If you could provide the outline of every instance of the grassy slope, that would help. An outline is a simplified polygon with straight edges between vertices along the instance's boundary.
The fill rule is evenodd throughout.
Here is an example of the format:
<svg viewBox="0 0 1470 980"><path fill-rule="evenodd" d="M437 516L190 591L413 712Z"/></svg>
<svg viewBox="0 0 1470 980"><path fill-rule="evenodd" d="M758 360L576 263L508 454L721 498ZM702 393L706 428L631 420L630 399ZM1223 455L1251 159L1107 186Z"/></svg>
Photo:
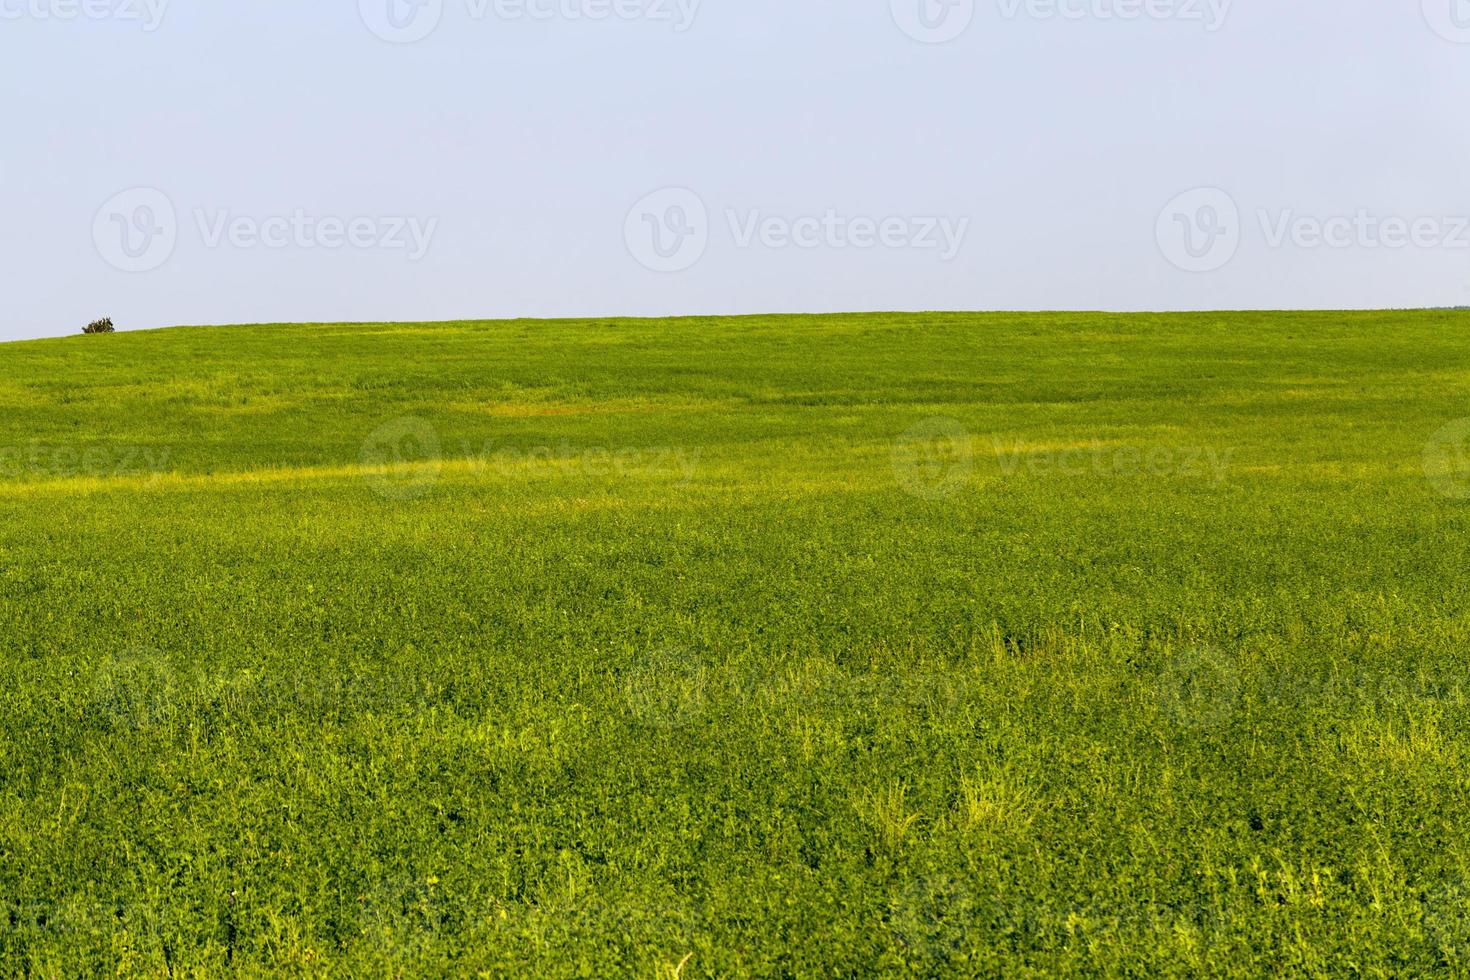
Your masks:
<svg viewBox="0 0 1470 980"><path fill-rule="evenodd" d="M0 572L0 963L72 975L102 964L144 973L220 969L431 973L528 966L543 975L649 975L687 961L683 975L913 973L1418 972L1470 960L1469 511L1425 479L1420 458L1430 434L1467 413L1470 316L1447 313L874 316L187 329L0 347ZM436 435L440 466L358 471L376 432ZM927 431L971 436L917 469L912 426L940 417Z"/></svg>

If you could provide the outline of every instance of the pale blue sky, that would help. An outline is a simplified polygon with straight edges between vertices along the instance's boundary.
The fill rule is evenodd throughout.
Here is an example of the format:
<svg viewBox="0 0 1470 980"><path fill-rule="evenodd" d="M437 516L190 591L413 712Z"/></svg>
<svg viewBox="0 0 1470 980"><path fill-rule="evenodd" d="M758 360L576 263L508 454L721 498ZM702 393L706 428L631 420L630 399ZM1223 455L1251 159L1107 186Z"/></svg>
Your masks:
<svg viewBox="0 0 1470 980"><path fill-rule="evenodd" d="M104 314L126 329L189 323L897 309L1364 307L1470 304L1470 0L976 0L750 0L418 0L261 0L233 5L193 0L0 0L0 77L7 91L0 168L5 210L0 338L63 335Z"/></svg>

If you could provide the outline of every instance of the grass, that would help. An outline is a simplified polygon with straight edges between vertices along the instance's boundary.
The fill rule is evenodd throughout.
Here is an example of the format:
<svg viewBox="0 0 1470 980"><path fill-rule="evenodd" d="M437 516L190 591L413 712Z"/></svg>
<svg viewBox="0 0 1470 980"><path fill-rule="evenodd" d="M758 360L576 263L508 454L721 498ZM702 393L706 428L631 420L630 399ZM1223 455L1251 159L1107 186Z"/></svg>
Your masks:
<svg viewBox="0 0 1470 980"><path fill-rule="evenodd" d="M905 315L193 328L4 345L0 355L0 872L0 970L17 975L1057 976L1452 975L1470 970L1470 457L1470 314L1447 312L1165 315Z"/></svg>

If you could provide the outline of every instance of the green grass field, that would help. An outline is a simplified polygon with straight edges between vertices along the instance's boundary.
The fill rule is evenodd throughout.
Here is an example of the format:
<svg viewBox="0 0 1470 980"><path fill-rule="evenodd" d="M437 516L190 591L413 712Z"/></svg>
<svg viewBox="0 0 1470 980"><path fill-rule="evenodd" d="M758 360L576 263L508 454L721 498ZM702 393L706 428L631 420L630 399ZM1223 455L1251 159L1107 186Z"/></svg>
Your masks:
<svg viewBox="0 0 1470 980"><path fill-rule="evenodd" d="M7 344L0 351L0 968L12 975L968 976L1456 975L1470 964L1470 421L1470 313L904 315L194 328Z"/></svg>

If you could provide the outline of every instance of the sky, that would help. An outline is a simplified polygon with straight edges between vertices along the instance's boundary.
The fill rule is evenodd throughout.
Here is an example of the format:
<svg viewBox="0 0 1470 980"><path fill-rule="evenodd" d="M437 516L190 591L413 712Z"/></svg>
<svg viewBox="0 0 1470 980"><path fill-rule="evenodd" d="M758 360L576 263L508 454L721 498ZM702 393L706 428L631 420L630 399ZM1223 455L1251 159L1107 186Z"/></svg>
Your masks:
<svg viewBox="0 0 1470 980"><path fill-rule="evenodd" d="M0 243L0 340L65 335L104 315L125 330L183 324L887 310L1365 308L1470 305L1470 0L310 0L0 0L0 195L8 221Z"/></svg>

